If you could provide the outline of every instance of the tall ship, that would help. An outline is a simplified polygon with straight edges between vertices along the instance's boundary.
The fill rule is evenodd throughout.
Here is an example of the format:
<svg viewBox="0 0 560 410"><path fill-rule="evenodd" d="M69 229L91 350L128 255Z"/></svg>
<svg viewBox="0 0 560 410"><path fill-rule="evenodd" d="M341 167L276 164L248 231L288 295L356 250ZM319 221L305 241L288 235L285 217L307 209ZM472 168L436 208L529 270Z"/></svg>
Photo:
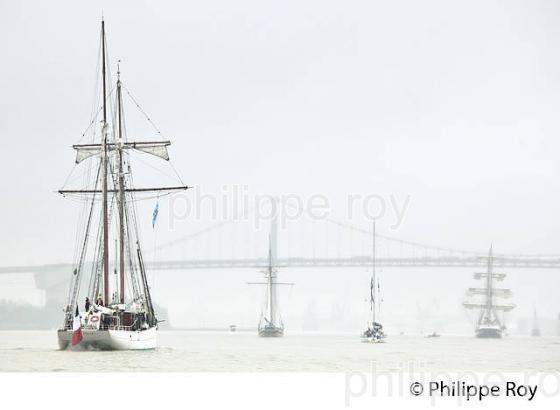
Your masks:
<svg viewBox="0 0 560 410"><path fill-rule="evenodd" d="M59 191L63 196L80 199L83 205L82 223L78 227L76 249L67 301L64 311L64 322L57 332L59 348L64 349L74 346L104 350L121 350L152 349L157 346L158 321L153 303L144 262L136 207L139 200L158 197L187 189L177 176L179 183L175 186L136 187L133 180L133 157L144 156L169 161L167 148L171 141L161 140L137 142L127 140L123 103L123 89L130 95L122 83L119 68L116 83L112 83L108 74L105 22L101 21L100 88L90 125L90 140L86 143L72 146L76 153L75 169L79 166L85 187L77 189L65 187ZM159 201L152 214L152 224L156 222ZM141 112L145 115L134 98L130 96Z"/></svg>
<svg viewBox="0 0 560 410"><path fill-rule="evenodd" d="M379 305L380 287L376 277L376 223L374 219L373 224L373 234L372 257L372 275L370 281L370 288L369 301L371 318L368 322L366 330L361 334L362 342L375 343L380 343L384 341L386 337L382 324L378 322L377 313Z"/></svg>
<svg viewBox="0 0 560 410"><path fill-rule="evenodd" d="M263 307L258 326L258 335L261 337L283 337L284 333L284 326L279 308L277 289L278 285L293 285L293 283L286 283L278 282L277 277L277 270L274 264L272 240L272 235L269 235L268 263L264 272L265 278L265 282L254 282L249 284L265 285L265 294Z"/></svg>
<svg viewBox="0 0 560 410"><path fill-rule="evenodd" d="M516 305L504 302L504 299L509 299L512 295L511 289L499 288L496 286L496 282L501 282L506 278L506 273L495 273L493 267L494 259L492 246L490 246L488 256L483 258L487 261L487 271L483 273L474 273L474 278L483 281L483 287L471 288L467 289L467 300L462 304L468 309L478 310L478 317L475 332L476 337L483 338L500 338L505 334L506 328L503 317L504 313L512 310Z"/></svg>

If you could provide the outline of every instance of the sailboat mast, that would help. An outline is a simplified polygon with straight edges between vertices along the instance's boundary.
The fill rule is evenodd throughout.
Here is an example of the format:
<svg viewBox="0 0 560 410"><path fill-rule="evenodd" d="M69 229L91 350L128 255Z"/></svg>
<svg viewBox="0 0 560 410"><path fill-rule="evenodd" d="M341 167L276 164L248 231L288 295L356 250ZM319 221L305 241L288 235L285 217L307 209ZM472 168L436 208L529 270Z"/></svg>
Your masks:
<svg viewBox="0 0 560 410"><path fill-rule="evenodd" d="M374 217L373 222L373 234L372 257L372 282L370 286L372 287L371 291L372 303L372 322L373 320L372 327L376 320L376 263L376 221Z"/></svg>
<svg viewBox="0 0 560 410"><path fill-rule="evenodd" d="M489 252L488 263L487 278L486 308L489 321L492 320L492 301L493 269L493 251L491 245Z"/></svg>
<svg viewBox="0 0 560 410"><path fill-rule="evenodd" d="M117 98L118 120L118 132L119 138L118 151L119 161L118 165L119 179L119 187L118 192L119 198L118 202L119 210L119 273L120 276L119 287L120 294L119 295L120 303L124 303L125 297L124 271L125 253L125 225L124 207L125 197L124 182L123 159L123 152L122 117L122 100L120 74L120 66L117 73L118 77L117 86Z"/></svg>
<svg viewBox="0 0 560 410"><path fill-rule="evenodd" d="M108 215L108 181L108 165L107 134L107 114L106 103L107 99L106 94L106 57L105 34L105 27L104 20L102 20L102 81L103 103L103 119L102 132L103 144L102 166L103 170L102 179L103 225L103 266L104 288L103 300L106 305L109 300L109 238Z"/></svg>
<svg viewBox="0 0 560 410"><path fill-rule="evenodd" d="M273 296L273 292L272 285L273 287L272 274L272 253L271 240L269 235L269 256L268 277L269 299L269 315L271 324L273 325L275 324L275 320L273 316L274 309L273 305L274 303Z"/></svg>

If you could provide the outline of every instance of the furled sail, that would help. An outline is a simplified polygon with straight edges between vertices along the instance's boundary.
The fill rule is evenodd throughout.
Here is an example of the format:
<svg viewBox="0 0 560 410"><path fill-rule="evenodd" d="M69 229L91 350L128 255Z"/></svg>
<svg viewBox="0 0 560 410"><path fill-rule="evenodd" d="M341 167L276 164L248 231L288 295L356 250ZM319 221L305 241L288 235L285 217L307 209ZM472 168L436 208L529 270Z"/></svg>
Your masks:
<svg viewBox="0 0 560 410"><path fill-rule="evenodd" d="M92 144L90 145L76 146L72 147L76 150L76 159L75 161L77 165L84 160L93 156L99 155L101 152L101 144Z"/></svg>
<svg viewBox="0 0 560 410"><path fill-rule="evenodd" d="M170 144L170 141L163 141L159 142L137 142L125 143L125 148L129 148L144 152L158 157L168 161L169 157L167 148Z"/></svg>
<svg viewBox="0 0 560 410"><path fill-rule="evenodd" d="M492 291L492 295L499 297L508 298L512 296L512 291L509 289L501 289L493 288ZM467 291L467 295L471 296L480 295L484 296L488 294L488 290L485 288L469 288Z"/></svg>
<svg viewBox="0 0 560 410"><path fill-rule="evenodd" d="M506 276L506 274L502 273L497 273L493 272L492 274L491 272L492 279L494 279L498 281L502 281ZM474 278L478 280L479 279L488 277L488 273L484 272L485 273L474 273Z"/></svg>
<svg viewBox="0 0 560 410"><path fill-rule="evenodd" d="M124 149L132 149L153 155L168 161L169 157L167 148L170 144L170 141L154 141L152 142L126 142L122 144ZM76 162L77 164L93 156L97 156L101 154L103 149L103 144L81 144L72 146L76 151ZM107 145L107 149L110 151L117 149L117 144L111 143Z"/></svg>
<svg viewBox="0 0 560 410"><path fill-rule="evenodd" d="M464 302L463 305L465 308L472 309L484 309L488 307L489 306L485 303ZM514 304L502 304L500 305L492 304L492 309L498 310L506 312L510 311L516 307L516 305Z"/></svg>

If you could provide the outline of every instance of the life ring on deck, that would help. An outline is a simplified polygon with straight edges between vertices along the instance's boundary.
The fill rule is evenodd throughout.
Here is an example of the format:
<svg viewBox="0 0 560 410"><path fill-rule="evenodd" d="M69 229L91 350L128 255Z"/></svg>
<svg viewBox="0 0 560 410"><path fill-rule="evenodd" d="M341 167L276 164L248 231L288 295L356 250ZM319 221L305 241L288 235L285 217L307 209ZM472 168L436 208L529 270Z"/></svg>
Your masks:
<svg viewBox="0 0 560 410"><path fill-rule="evenodd" d="M88 320L93 323L100 321L99 320L99 316L93 316Z"/></svg>

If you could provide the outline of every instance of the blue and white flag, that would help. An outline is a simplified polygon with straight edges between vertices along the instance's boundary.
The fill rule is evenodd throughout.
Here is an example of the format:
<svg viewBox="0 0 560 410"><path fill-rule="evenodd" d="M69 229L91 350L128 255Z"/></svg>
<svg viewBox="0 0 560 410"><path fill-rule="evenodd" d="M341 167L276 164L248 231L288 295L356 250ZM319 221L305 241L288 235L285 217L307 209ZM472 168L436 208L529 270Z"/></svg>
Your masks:
<svg viewBox="0 0 560 410"><path fill-rule="evenodd" d="M156 223L159 211L159 202L157 202L155 207L153 211L152 218L152 226L154 229Z"/></svg>

